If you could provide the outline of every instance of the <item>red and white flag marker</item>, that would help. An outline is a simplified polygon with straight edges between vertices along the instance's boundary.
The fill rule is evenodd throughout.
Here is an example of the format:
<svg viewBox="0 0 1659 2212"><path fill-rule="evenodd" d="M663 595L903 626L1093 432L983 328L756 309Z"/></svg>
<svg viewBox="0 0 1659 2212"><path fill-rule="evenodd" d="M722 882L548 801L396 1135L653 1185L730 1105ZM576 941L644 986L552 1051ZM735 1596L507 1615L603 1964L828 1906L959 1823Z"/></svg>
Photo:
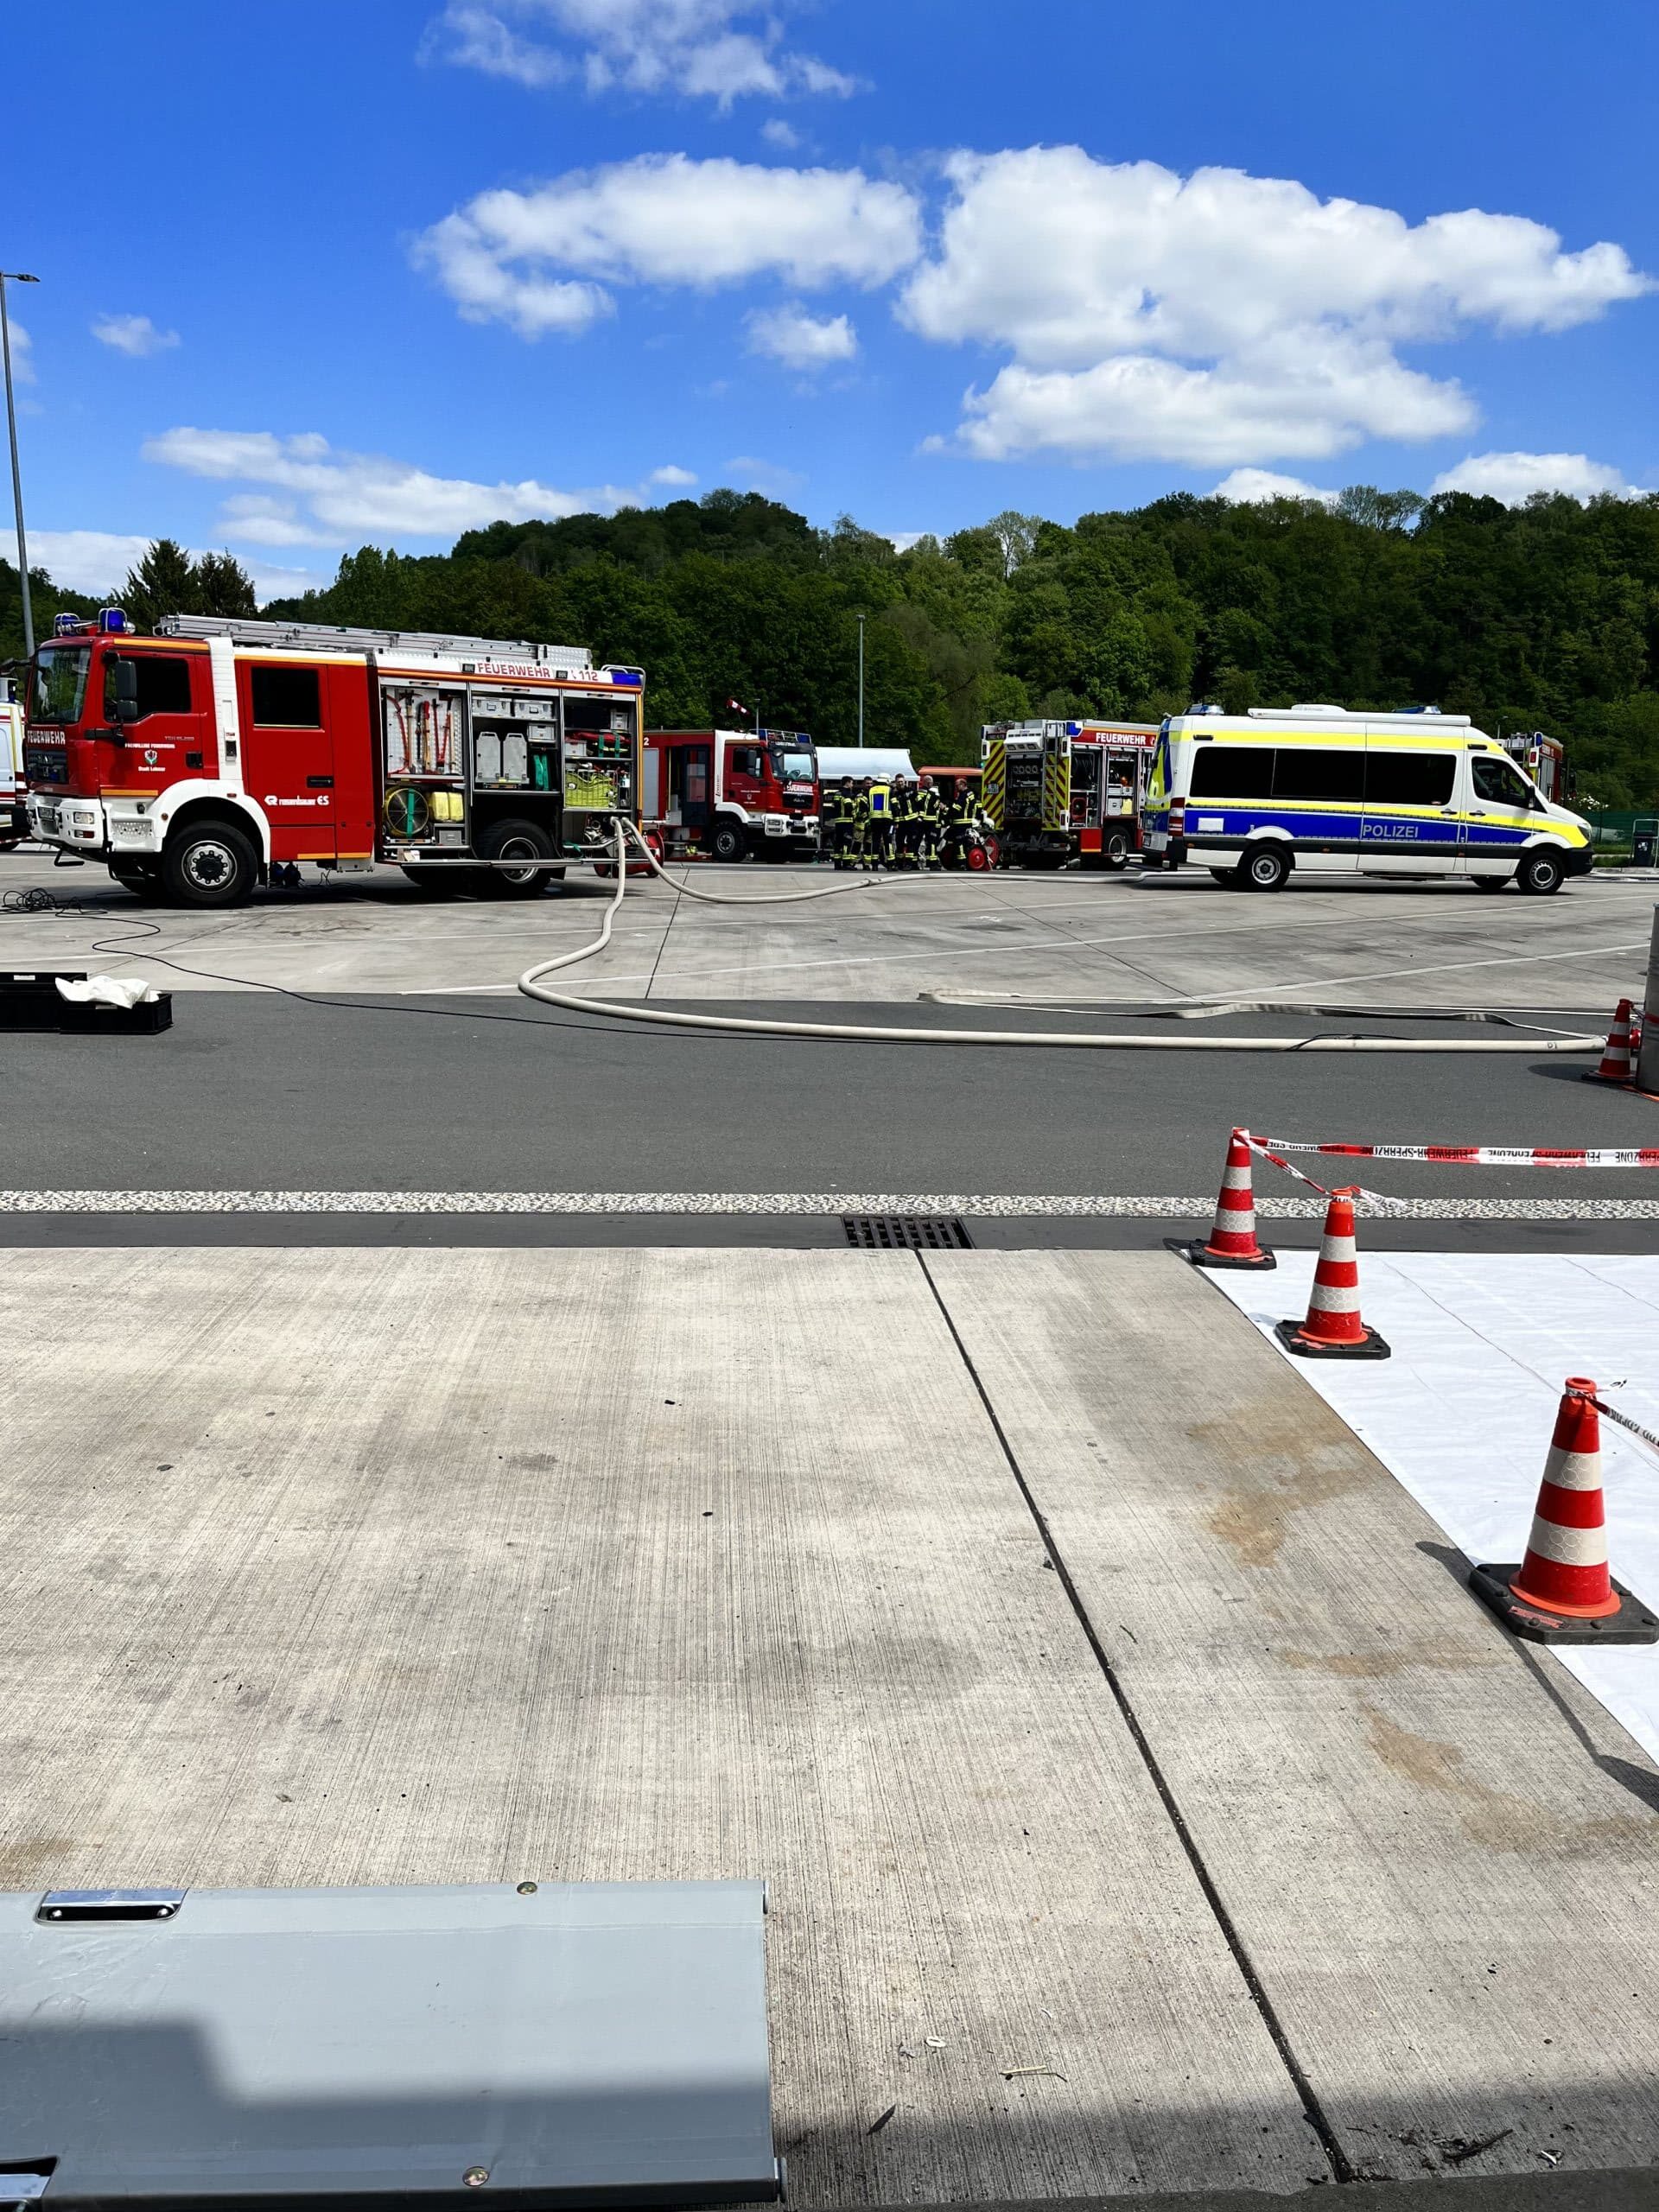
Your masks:
<svg viewBox="0 0 1659 2212"><path fill-rule="evenodd" d="M1516 1634L1533 1641L1577 1643L1649 1643L1659 1642L1659 1620L1610 1574L1605 1517L1597 1385L1586 1377L1568 1377L1560 1400L1524 1560L1519 1566L1480 1565L1471 1573L1471 1587Z"/></svg>

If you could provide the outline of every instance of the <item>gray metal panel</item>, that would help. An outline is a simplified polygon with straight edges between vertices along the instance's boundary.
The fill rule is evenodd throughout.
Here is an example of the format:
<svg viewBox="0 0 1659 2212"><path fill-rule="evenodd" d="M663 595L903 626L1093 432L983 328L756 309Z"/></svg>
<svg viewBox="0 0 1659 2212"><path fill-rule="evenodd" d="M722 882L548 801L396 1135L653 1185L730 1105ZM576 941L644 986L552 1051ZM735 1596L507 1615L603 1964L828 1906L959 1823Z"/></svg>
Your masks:
<svg viewBox="0 0 1659 2212"><path fill-rule="evenodd" d="M765 2202L780 2194L772 2141L765 1993L763 1884L726 1882L188 1891L171 1917L110 1921L48 1913L98 1914L94 1896L0 1895L0 2171L56 2159L46 2200L140 2203L410 2195L536 2202Z"/></svg>

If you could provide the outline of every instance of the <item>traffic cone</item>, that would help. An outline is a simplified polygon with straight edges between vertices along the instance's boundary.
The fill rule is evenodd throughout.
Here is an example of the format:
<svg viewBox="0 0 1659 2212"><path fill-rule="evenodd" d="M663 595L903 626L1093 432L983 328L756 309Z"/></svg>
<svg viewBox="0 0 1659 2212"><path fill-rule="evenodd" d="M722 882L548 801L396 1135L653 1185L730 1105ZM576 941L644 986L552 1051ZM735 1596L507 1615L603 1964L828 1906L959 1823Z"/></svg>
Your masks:
<svg viewBox="0 0 1659 2212"><path fill-rule="evenodd" d="M1206 1268L1266 1270L1276 1268L1275 1255L1257 1241L1251 1179L1251 1149L1243 1129L1231 1131L1212 1230L1207 1243L1188 1244L1179 1248L1193 1264Z"/></svg>
<svg viewBox="0 0 1659 2212"><path fill-rule="evenodd" d="M1592 1379L1569 1376L1560 1401L1524 1560L1517 1567L1480 1565L1471 1573L1471 1587L1516 1633L1536 1641L1635 1643L1659 1642L1659 1621L1610 1576L1605 1523L1599 1417Z"/></svg>
<svg viewBox="0 0 1659 2212"><path fill-rule="evenodd" d="M1391 1357L1390 1348L1379 1334L1363 1323L1360 1309L1354 1206L1355 1190L1350 1186L1331 1193L1306 1317L1300 1324L1288 1319L1276 1325L1275 1334L1286 1350L1300 1357L1379 1359Z"/></svg>
<svg viewBox="0 0 1659 2212"><path fill-rule="evenodd" d="M1599 1066L1594 1072L1584 1072L1583 1080L1630 1088L1635 1077L1632 1006L1629 998L1621 998L1618 1004Z"/></svg>

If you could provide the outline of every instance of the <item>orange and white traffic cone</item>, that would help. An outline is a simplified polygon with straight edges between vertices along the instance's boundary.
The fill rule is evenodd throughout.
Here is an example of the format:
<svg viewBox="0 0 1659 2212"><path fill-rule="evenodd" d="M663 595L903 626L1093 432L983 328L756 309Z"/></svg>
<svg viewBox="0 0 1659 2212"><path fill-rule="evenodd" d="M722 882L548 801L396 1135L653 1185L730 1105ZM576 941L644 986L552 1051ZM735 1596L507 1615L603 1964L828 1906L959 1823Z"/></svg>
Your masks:
<svg viewBox="0 0 1659 2212"><path fill-rule="evenodd" d="M1185 1255L1195 1265L1206 1268L1266 1270L1276 1268L1275 1255L1257 1241L1251 1179L1251 1150L1243 1131L1235 1128L1230 1135L1213 1226L1207 1243L1184 1246Z"/></svg>
<svg viewBox="0 0 1659 2212"><path fill-rule="evenodd" d="M1391 1357L1390 1348L1376 1332L1364 1325L1360 1309L1353 1188L1348 1187L1331 1193L1307 1313L1300 1325L1288 1319L1277 1325L1274 1333L1286 1350L1300 1357L1378 1359Z"/></svg>
<svg viewBox="0 0 1659 2212"><path fill-rule="evenodd" d="M1618 1004L1599 1066L1594 1072L1585 1071L1583 1080L1630 1088L1635 1077L1632 1006L1629 998L1621 998Z"/></svg>
<svg viewBox="0 0 1659 2212"><path fill-rule="evenodd" d="M1596 1384L1587 1377L1568 1377L1560 1401L1524 1560L1518 1567L1480 1565L1471 1573L1471 1587L1518 1634L1540 1642L1652 1643L1659 1640L1659 1621L1610 1575L1605 1530Z"/></svg>

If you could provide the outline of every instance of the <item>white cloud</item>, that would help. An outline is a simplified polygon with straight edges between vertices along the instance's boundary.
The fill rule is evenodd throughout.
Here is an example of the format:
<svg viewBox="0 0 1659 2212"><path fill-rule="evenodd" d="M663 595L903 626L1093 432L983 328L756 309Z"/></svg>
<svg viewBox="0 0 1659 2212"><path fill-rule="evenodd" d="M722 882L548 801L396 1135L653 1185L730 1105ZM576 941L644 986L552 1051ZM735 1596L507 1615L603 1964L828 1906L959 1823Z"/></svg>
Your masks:
<svg viewBox="0 0 1659 2212"><path fill-rule="evenodd" d="M1618 468L1592 461L1583 454L1492 453L1469 456L1434 479L1430 486L1431 495L1457 492L1492 498L1511 506L1522 505L1535 492L1560 493L1584 502L1604 493L1625 497L1637 495Z"/></svg>
<svg viewBox="0 0 1659 2212"><path fill-rule="evenodd" d="M55 582L69 589L93 595L116 595L128 572L142 559L152 540L149 536L84 530L31 531L29 543L31 563L46 569ZM256 558L243 563L252 577L257 594L262 599L292 594L324 586L332 578L318 571L270 564ZM200 558L200 549L193 549L191 558Z"/></svg>
<svg viewBox="0 0 1659 2212"><path fill-rule="evenodd" d="M669 464L652 470L647 480L653 485L682 489L695 486L698 480L696 474L676 465Z"/></svg>
<svg viewBox="0 0 1659 2212"><path fill-rule="evenodd" d="M103 345L133 358L143 358L179 346L181 340L176 331L159 329L148 316L133 315L104 315L91 326L92 335Z"/></svg>
<svg viewBox="0 0 1659 2212"><path fill-rule="evenodd" d="M715 288L773 273L805 289L840 280L868 287L887 282L913 262L920 247L920 213L914 198L900 186L869 179L860 170L777 168L676 155L647 156L589 171L575 171L529 191L499 189L483 193L424 233L416 249L469 321L503 320L530 338L549 329L579 330L615 307L601 282Z"/></svg>
<svg viewBox="0 0 1659 2212"><path fill-rule="evenodd" d="M776 308L753 311L746 319L750 351L772 359L796 371L807 372L853 360L859 351L855 329L847 315L824 319L814 318L798 304L791 302Z"/></svg>
<svg viewBox="0 0 1659 2212"><path fill-rule="evenodd" d="M800 133L783 118L772 118L761 125L760 136L765 143L777 150L789 152L796 151L803 143Z"/></svg>
<svg viewBox="0 0 1659 2212"><path fill-rule="evenodd" d="M935 536L936 533L925 531L897 531L886 534L898 553L902 554L909 550L925 537Z"/></svg>
<svg viewBox="0 0 1659 2212"><path fill-rule="evenodd" d="M1003 369L984 391L969 391L956 443L975 457L998 460L1024 453L1048 453L1082 461L1101 455L1223 466L1243 458L1327 458L1364 436L1409 440L1456 434L1477 420L1476 410L1459 385L1408 369L1384 343L1310 334L1271 346L1256 346L1205 366L1192 366L1149 354L1118 355L1084 372L1041 372L1018 365Z"/></svg>
<svg viewBox="0 0 1659 2212"><path fill-rule="evenodd" d="M397 459L337 450L317 433L291 435L180 427L144 442L143 458L207 480L261 485L298 495L296 502L239 495L228 501L221 522L231 537L268 544L343 543L365 537L450 537L497 520L556 519L574 514L646 504L645 490L607 486L582 491L562 491L533 480L492 484L440 477ZM677 472L654 480L680 482L684 472Z"/></svg>
<svg viewBox="0 0 1659 2212"><path fill-rule="evenodd" d="M1326 505L1333 505L1340 495L1336 490L1317 486L1306 480L1256 467L1238 467L1216 486L1210 496L1236 504L1262 504L1281 499L1316 501Z"/></svg>
<svg viewBox="0 0 1659 2212"><path fill-rule="evenodd" d="M36 379L33 363L32 341L27 329L15 319L9 316L9 334L14 382L20 385L32 385Z"/></svg>
<svg viewBox="0 0 1659 2212"><path fill-rule="evenodd" d="M1224 463L1329 455L1368 437L1427 438L1468 427L1476 411L1459 386L1408 369L1395 352L1402 342L1450 339L1478 324L1505 333L1562 330L1652 288L1618 246L1605 243L1567 253L1555 232L1527 219L1465 210L1412 226L1394 211L1316 196L1298 182L1207 168L1185 179L1154 163L1102 164L1074 147L951 156L944 167L952 192L936 255L905 286L899 311L910 327L935 342L978 341L1007 350L1013 359L985 391L968 393L959 445L982 458L1033 452Z"/></svg>
<svg viewBox="0 0 1659 2212"><path fill-rule="evenodd" d="M594 96L619 89L629 92L712 99L723 110L743 97L846 96L857 89L856 81L814 56L787 48L775 10L748 0L454 0L429 28L422 50L426 57L471 67L538 90L577 76Z"/></svg>

